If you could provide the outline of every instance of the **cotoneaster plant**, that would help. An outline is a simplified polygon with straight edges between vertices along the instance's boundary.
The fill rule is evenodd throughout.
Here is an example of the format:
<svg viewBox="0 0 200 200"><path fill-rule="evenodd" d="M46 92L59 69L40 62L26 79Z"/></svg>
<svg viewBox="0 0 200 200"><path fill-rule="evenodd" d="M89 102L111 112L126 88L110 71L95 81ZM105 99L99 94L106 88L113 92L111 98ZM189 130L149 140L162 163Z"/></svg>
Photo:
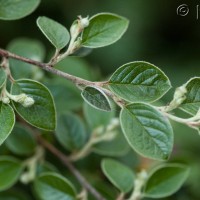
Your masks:
<svg viewBox="0 0 200 200"><path fill-rule="evenodd" d="M37 26L55 49L55 53L47 63L42 62L45 56L44 49L41 43L35 40L22 38L12 41L8 46L8 50L0 49L1 64L0 75L0 86L1 90L0 99L0 144L7 149L5 155L0 157L0 198L30 199L55 200L95 199L100 200L110 199L123 200L137 200L145 198L156 198L160 199L171 195L179 189L188 177L189 169L185 164L168 162L173 149L174 141L174 135L170 120L184 124L198 131L200 124L200 77L195 77L176 89L172 100L168 105L157 106L156 102L169 91L172 86L169 79L161 69L150 63L142 61L136 61L125 64L117 69L108 80L100 81L91 81L91 78L80 78L79 76L89 77L89 72L84 68L77 69L78 77L74 75L73 67L64 66L70 59L70 55L87 54L92 49L108 46L120 39L128 28L129 22L126 18L112 13L100 13L91 17L79 17L72 24L69 30L58 22L44 16L38 17ZM19 19L31 13L39 5L39 0L21 0L17 1L9 0L0 0L0 20L7 20ZM110 183L100 175L105 185L95 185L82 175L83 169L78 170L80 163L75 168L74 163L81 160L89 165L96 165L87 159L90 153L102 155L101 167L103 173ZM149 165L138 170L131 168L121 161L117 156L126 157L131 147L139 156L156 160L156 166ZM186 119L173 115L174 109L180 109L192 116ZM53 162L51 156L44 156L47 150L62 162L63 166L59 165L57 161ZM82 106L81 96L85 102L83 106L83 112L71 112L75 107L80 111ZM71 101L66 102L65 97L69 94ZM110 182L117 188L119 193L111 187ZM70 104L69 109L61 106ZM21 192L17 192L16 188L20 188ZM136 155L129 153L129 157ZM80 95L75 86L80 90ZM71 63L76 62L72 58ZM67 83L62 79L68 79Z"/></svg>

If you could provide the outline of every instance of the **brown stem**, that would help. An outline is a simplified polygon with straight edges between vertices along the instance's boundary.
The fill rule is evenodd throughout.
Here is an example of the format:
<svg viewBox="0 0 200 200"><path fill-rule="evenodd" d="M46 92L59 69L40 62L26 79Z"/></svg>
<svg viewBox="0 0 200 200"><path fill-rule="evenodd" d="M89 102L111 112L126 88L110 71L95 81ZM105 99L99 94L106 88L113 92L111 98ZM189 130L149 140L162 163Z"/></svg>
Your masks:
<svg viewBox="0 0 200 200"><path fill-rule="evenodd" d="M39 135L37 135L37 138L41 145L47 149L58 158L59 158L66 167L72 172L79 182L83 187L84 188L89 192L98 200L106 200L95 188L90 185L87 181L74 166L73 166L68 157L67 157L60 151L51 144L45 140Z"/></svg>
<svg viewBox="0 0 200 200"><path fill-rule="evenodd" d="M34 60L19 56L3 49L0 49L0 54L2 57L11 58L25 62L30 64L35 65L43 69L44 70L54 74L62 77L73 82L73 83L83 85L99 85L101 84L97 82L97 84L94 82L88 81L83 79L69 74L61 71L54 68L52 68L52 66L48 64L40 62Z"/></svg>

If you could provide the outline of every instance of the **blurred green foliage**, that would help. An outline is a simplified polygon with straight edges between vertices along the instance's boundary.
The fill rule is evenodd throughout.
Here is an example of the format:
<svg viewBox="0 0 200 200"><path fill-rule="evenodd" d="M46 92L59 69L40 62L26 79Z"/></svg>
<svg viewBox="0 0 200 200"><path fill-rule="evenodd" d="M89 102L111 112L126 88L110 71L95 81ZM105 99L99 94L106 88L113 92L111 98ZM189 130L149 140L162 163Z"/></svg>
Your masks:
<svg viewBox="0 0 200 200"><path fill-rule="evenodd" d="M123 64L131 61L142 60L153 63L161 68L169 77L173 86L170 93L162 100L167 104L172 97L172 94L175 88L184 83L190 78L195 76L199 76L200 70L199 66L200 62L199 56L200 52L200 20L196 19L197 12L196 7L200 2L187 0L183 1L176 0L172 1L167 1L153 0L149 1L141 0L128 0L124 1L118 0L101 1L97 0L75 0L71 1L67 0L42 0L41 4L35 12L29 16L20 20L14 21L0 21L0 48L6 48L11 40L19 37L23 37L40 40L45 45L47 52L46 60L53 50L52 46L44 39L36 25L36 18L39 16L46 16L58 21L69 28L70 24L78 15L87 16L91 16L99 12L112 12L127 17L130 21L129 29L123 38L113 45L105 48L98 49L93 52L83 60L71 58L67 61L63 61L67 66L78 65L84 66L84 72L80 71L75 68L68 68L69 72L78 76L96 80L102 79L99 72L103 73L103 77L109 76L113 71ZM200 148L200 137L195 131L179 124L174 124L175 134L175 147L171 160L184 162L190 164L192 172L186 186L173 196L165 199L176 200L200 199L199 181L200 179L200 160L199 156ZM50 75L42 81L50 88L55 99L58 112L78 109L79 113L82 105L82 101L77 89L65 80L59 80ZM101 189L111 200L116 191L107 181L103 186L102 175L99 168L101 156L92 154L83 161L78 161L77 166L81 166L83 172L91 183ZM190 13L184 17L178 16L176 12L177 7L183 3L187 3L190 7ZM136 168L139 159L132 153L131 156L127 153L127 158L120 158L127 162L130 167ZM0 148L0 154L6 153L10 154L5 145ZM9 191L0 194L0 198L9 199ZM66 100L71 98L75 100L69 105ZM62 62L56 68L63 69ZM17 200L28 199L23 197L16 197ZM54 159L49 155L48 160ZM67 86L63 86L62 82L65 82ZM30 188L25 187L29 193ZM64 172L63 174L67 173L70 178L69 172ZM109 194L111 189L114 194ZM67 89L70 93L64 93ZM61 172L63 167L59 166ZM63 94L65 98L60 98ZM60 106L65 104L64 108ZM88 168L87 172L83 170ZM56 81L56 85L52 84ZM14 189L11 193L15 193ZM109 186L109 193L107 186Z"/></svg>

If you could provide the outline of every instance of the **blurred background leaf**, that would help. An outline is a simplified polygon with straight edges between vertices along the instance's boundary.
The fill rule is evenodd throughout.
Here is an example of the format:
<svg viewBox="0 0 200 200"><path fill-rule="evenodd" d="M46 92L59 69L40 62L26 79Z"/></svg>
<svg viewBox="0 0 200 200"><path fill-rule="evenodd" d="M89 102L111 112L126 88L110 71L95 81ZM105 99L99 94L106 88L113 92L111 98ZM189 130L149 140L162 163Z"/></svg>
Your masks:
<svg viewBox="0 0 200 200"><path fill-rule="evenodd" d="M94 50L85 59L72 57L62 62L68 62L57 68L90 80L103 80L116 70L119 66L132 61L143 60L154 64L162 69L170 79L173 87L168 94L162 99L165 104L171 100L174 89L184 83L190 78L200 74L200 61L199 57L200 49L200 19L196 20L198 0L184 0L165 1L153 0L149 1L141 0L128 0L124 1L118 0L101 1L95 0L76 0L72 1L66 0L43 0L35 12L25 18L15 21L0 21L0 48L6 48L10 42L18 37L27 37L34 41L35 45L39 41L43 43L41 50L45 46L47 55L44 59L44 49L40 53L41 59L48 61L49 56L53 51L53 47L41 34L36 24L36 20L38 16L47 16L59 22L68 28L78 15L87 16L91 16L99 12L112 12L124 16L130 20L130 24L128 30L122 38L116 43L110 46ZM175 135L175 146L171 160L187 163L191 166L191 174L185 187L184 187L174 195L163 200L196 200L200 199L200 192L199 188L200 172L199 168L200 162L199 156L200 146L200 137L195 131L177 123L173 123ZM75 111L81 116L83 116L82 101L79 91L68 82L61 78L57 78L49 73L46 77L40 76L41 80L49 87L55 98L56 106L59 113L71 110ZM101 158L99 155L93 154L82 161L77 163L78 168L82 169L88 180L95 186L102 190L110 200L116 196L116 190L107 182L103 178L100 172L99 161ZM142 161L131 150L127 155L119 158L121 161L135 170ZM178 6L184 3L189 5L190 11L187 16L183 17L177 15L176 11ZM86 111L86 120L91 127L96 127L107 123L103 120L99 125L99 120L92 122L88 120L87 113L93 113L90 120L93 120L93 116L100 115L93 111ZM57 163L57 160L47 153L47 160L55 164L68 178L70 175L62 165ZM0 149L1 155L6 154L11 154L4 144ZM28 51L27 48L20 48L28 53L31 48L30 46ZM21 71L24 67L16 67ZM181 111L176 112L183 116ZM81 66L85 65L85 67L78 67L79 63ZM29 194L30 189L26 188ZM4 197L0 192L0 197ZM60 147L56 142L56 146Z"/></svg>

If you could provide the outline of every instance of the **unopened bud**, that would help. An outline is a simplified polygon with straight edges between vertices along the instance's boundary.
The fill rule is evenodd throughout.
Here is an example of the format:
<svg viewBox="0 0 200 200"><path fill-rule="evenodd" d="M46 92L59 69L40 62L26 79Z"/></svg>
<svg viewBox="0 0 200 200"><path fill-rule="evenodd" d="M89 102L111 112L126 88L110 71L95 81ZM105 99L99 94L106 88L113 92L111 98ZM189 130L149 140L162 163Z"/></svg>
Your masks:
<svg viewBox="0 0 200 200"><path fill-rule="evenodd" d="M25 107L29 107L33 105L35 101L34 100L33 98L27 96L24 100L24 101L20 103Z"/></svg>
<svg viewBox="0 0 200 200"><path fill-rule="evenodd" d="M182 105L182 102L186 99L186 95L187 91L186 87L184 85L182 86L177 88L174 94L174 100L173 100L176 105L179 106L181 103Z"/></svg>
<svg viewBox="0 0 200 200"><path fill-rule="evenodd" d="M4 104L9 104L10 103L10 99L8 97L4 97L3 96L2 101Z"/></svg>
<svg viewBox="0 0 200 200"><path fill-rule="evenodd" d="M166 107L165 111L168 112L174 109L175 109L181 105L186 98L187 88L186 89L185 85L182 86L177 88L174 94L174 98L173 99L170 103L169 106Z"/></svg>
<svg viewBox="0 0 200 200"><path fill-rule="evenodd" d="M83 30L85 28L89 25L89 21L88 17L84 18L83 19L80 15L79 17L78 15L79 19L74 21L70 29L70 33L73 38L76 38Z"/></svg>
<svg viewBox="0 0 200 200"><path fill-rule="evenodd" d="M186 89L185 85L182 86L177 88L174 94L174 99L184 98L186 93L187 93L187 89Z"/></svg>
<svg viewBox="0 0 200 200"><path fill-rule="evenodd" d="M80 25L82 29L87 28L85 27L89 26L89 20L88 17L89 19L88 15L86 18L82 18L80 15Z"/></svg>
<svg viewBox="0 0 200 200"><path fill-rule="evenodd" d="M30 182L30 178L29 173L26 173L26 172L22 174L20 178L20 181L24 184L28 184Z"/></svg>
<svg viewBox="0 0 200 200"><path fill-rule="evenodd" d="M146 178L147 180L148 175L146 171L144 170L142 170L139 175L140 175L141 179L145 180Z"/></svg>

